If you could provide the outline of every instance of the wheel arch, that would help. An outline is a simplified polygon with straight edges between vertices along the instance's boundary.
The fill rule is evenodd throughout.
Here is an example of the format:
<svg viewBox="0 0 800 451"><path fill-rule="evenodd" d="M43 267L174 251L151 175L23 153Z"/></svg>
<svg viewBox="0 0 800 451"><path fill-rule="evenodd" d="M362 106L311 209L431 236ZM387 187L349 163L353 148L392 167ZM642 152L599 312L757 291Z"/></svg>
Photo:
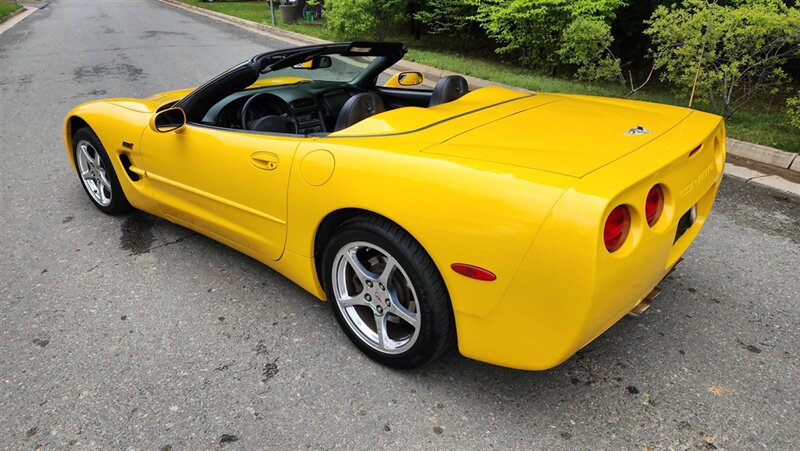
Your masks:
<svg viewBox="0 0 800 451"><path fill-rule="evenodd" d="M328 213L320 222L315 232L313 244L313 251L315 276L324 290L326 289L325 282L321 269L322 265L322 256L327 242L344 223L356 217L365 216L379 218L387 221L398 227L410 236L416 241L438 269L438 266L430 253L419 239L405 227L393 219L373 211L361 208L341 208ZM443 281L444 285L449 297L449 290L442 274L439 274Z"/></svg>
<svg viewBox="0 0 800 451"><path fill-rule="evenodd" d="M67 150L67 154L72 165L77 171L77 163L75 160L74 152L72 150L72 141L77 130L85 127L93 130L90 124L84 119L76 114L70 114L65 122L64 139Z"/></svg>
<svg viewBox="0 0 800 451"><path fill-rule="evenodd" d="M67 123L67 133L71 140L74 136L74 132L78 130L85 127L92 128L86 120L81 117L77 115L73 115L68 118Z"/></svg>

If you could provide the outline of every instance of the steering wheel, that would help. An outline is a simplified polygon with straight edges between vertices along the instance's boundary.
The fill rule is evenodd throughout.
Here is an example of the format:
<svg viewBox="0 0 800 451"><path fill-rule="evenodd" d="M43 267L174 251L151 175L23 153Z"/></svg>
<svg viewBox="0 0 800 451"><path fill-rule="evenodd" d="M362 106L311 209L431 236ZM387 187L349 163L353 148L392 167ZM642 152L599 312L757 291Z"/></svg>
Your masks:
<svg viewBox="0 0 800 451"><path fill-rule="evenodd" d="M268 122L276 127L285 129L286 132L297 134L297 124L292 109L288 103L276 95L268 92L263 92L251 96L245 103L242 109L241 116L242 130L276 131L280 132L284 130L259 130L264 123ZM276 114L272 114L253 119L248 121L248 116L257 101L268 102L268 104L278 110Z"/></svg>

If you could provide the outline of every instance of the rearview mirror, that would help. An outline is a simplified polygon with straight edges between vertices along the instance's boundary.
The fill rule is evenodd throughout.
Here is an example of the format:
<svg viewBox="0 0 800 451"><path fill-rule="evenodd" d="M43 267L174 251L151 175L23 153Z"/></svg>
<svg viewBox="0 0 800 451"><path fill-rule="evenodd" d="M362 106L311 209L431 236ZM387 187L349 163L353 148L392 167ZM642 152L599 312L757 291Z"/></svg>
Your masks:
<svg viewBox="0 0 800 451"><path fill-rule="evenodd" d="M389 79L384 85L384 87L396 88L401 87L417 86L422 84L424 78L422 73L414 71L409 72L401 72L396 74Z"/></svg>
<svg viewBox="0 0 800 451"><path fill-rule="evenodd" d="M324 55L316 56L309 60L302 63L296 64L291 67L294 69L299 69L312 70L332 67L332 60L330 56Z"/></svg>
<svg viewBox="0 0 800 451"><path fill-rule="evenodd" d="M170 108L159 112L154 116L152 124L153 129L161 133L165 133L174 131L178 133L182 132L186 124L186 119L185 112L180 108Z"/></svg>

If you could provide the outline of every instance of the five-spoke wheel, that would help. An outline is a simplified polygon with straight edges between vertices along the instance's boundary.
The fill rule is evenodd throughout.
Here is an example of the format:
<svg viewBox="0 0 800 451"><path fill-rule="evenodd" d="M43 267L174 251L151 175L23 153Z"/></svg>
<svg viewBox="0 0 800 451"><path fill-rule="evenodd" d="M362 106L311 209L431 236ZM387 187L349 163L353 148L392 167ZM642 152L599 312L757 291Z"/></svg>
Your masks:
<svg viewBox="0 0 800 451"><path fill-rule="evenodd" d="M328 244L323 259L326 289L335 316L349 338L370 357L384 364L405 368L418 366L438 356L448 348L452 341L454 329L450 302L441 277L432 261L416 240L398 226L382 218L371 216L362 216L350 220L341 225Z"/></svg>
<svg viewBox="0 0 800 451"><path fill-rule="evenodd" d="M108 156L100 141L90 128L84 127L74 133L72 143L75 162L82 185L89 198L98 209L108 214L120 214L132 210L123 192Z"/></svg>
<svg viewBox="0 0 800 451"><path fill-rule="evenodd" d="M79 173L86 189L93 200L98 204L102 206L108 206L112 200L112 191L110 182L100 154L87 140L80 140L77 144L76 154Z"/></svg>
<svg viewBox="0 0 800 451"><path fill-rule="evenodd" d="M348 324L365 343L379 351L391 354L400 353L412 347L419 335L419 302L413 286L407 274L400 264L385 250L365 242L353 242L344 246L336 255L332 275L335 301Z"/></svg>

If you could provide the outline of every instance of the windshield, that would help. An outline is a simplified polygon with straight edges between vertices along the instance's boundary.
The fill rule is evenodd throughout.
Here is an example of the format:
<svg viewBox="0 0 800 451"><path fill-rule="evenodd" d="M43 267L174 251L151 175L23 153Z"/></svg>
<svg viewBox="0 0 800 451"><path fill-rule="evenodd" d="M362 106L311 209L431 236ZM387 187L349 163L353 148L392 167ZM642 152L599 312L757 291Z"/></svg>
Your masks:
<svg viewBox="0 0 800 451"><path fill-rule="evenodd" d="M380 74L387 68L401 59L407 51L402 44L389 42L364 42L358 41L298 47L262 53L222 74L199 87L177 104L186 112L188 122L201 122L212 107L230 95L253 88L325 81L333 83L350 83L364 90L374 85Z"/></svg>
<svg viewBox="0 0 800 451"><path fill-rule="evenodd" d="M305 81L327 81L348 82L352 80L377 58L374 56L354 56L328 55L330 58L330 67L308 68L301 68L302 64L297 65L260 74L258 80L253 86L268 84L270 85L289 84Z"/></svg>

